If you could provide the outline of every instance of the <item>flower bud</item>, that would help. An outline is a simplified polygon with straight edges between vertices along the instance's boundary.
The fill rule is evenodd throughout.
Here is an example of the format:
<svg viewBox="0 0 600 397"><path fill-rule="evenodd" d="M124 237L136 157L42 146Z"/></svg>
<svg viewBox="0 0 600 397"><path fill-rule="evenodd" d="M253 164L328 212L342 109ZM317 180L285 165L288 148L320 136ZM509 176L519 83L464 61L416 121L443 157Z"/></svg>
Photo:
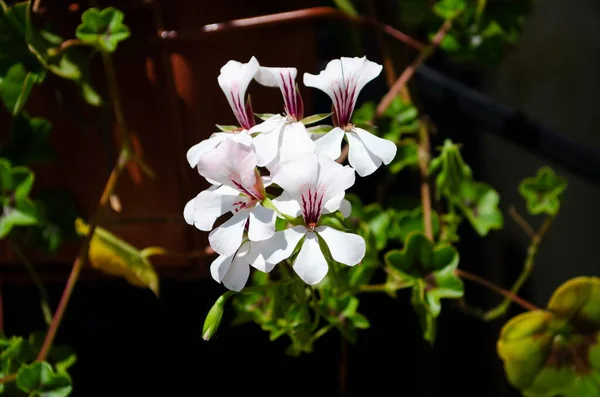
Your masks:
<svg viewBox="0 0 600 397"><path fill-rule="evenodd" d="M225 293L219 297L210 310L207 316L204 323L202 336L204 340L208 341L213 337L217 330L221 322L224 311L225 305L230 293Z"/></svg>

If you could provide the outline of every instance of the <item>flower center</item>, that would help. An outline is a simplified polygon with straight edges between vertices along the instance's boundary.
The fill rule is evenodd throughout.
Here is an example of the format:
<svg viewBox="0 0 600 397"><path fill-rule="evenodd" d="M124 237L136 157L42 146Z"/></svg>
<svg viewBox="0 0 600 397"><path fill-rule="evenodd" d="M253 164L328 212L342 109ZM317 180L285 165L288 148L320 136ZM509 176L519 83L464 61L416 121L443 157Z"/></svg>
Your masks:
<svg viewBox="0 0 600 397"><path fill-rule="evenodd" d="M323 207L323 192L318 188L312 187L305 190L301 195L301 202L302 212L305 224L309 230L314 231L314 229L317 225L321 216Z"/></svg>
<svg viewBox="0 0 600 397"><path fill-rule="evenodd" d="M335 118L339 127L345 129L350 122L354 105L356 90L355 79L351 78L344 82L343 86L340 84L334 84L331 88L334 97L333 103L335 110Z"/></svg>
<svg viewBox="0 0 600 397"><path fill-rule="evenodd" d="M257 204L258 200L254 199L252 199L248 201L241 200L234 203L233 202L234 212L236 213L240 212L240 211L254 207Z"/></svg>

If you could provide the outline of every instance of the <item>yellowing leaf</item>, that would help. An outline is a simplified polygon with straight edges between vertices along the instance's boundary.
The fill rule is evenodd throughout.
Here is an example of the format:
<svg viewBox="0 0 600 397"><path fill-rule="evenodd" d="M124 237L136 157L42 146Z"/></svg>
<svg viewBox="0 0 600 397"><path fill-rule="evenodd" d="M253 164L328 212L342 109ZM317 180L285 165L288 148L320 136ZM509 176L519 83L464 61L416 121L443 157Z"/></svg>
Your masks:
<svg viewBox="0 0 600 397"><path fill-rule="evenodd" d="M140 287L146 287L152 290L158 297L159 291L159 284L158 277L148 257L162 253L163 249L156 247L147 248L141 251L137 249L117 236L102 228L96 227L95 231L90 243L89 252L89 261L93 267L107 274L124 277L130 284ZM89 232L89 227L82 219L77 219L75 225L77 232L81 235L87 235Z"/></svg>

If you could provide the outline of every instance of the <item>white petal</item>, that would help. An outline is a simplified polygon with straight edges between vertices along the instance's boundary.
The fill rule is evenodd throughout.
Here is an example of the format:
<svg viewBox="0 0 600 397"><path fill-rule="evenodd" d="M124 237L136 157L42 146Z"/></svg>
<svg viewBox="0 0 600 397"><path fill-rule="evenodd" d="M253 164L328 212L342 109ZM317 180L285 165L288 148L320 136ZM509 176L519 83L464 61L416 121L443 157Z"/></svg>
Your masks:
<svg viewBox="0 0 600 397"><path fill-rule="evenodd" d="M198 165L198 169L201 175L212 180L239 190L240 186L252 192L255 191L253 187L256 182L256 177L255 168L257 164L256 156L252 147L226 139L219 146L205 154L199 159Z"/></svg>
<svg viewBox="0 0 600 397"><path fill-rule="evenodd" d="M364 239L360 236L355 234L342 232L328 226L317 227L316 231L323 239L326 243L334 260L349 266L353 266L359 263L364 257L366 250L366 245Z"/></svg>
<svg viewBox="0 0 600 397"><path fill-rule="evenodd" d="M344 218L348 218L351 214L352 210L351 202L346 199L343 199L340 204L339 209L339 210L342 214Z"/></svg>
<svg viewBox="0 0 600 397"><path fill-rule="evenodd" d="M292 255L294 249L300 240L305 234L307 230L304 226L295 226L295 227L286 229L286 230L276 232L270 239L255 243L265 259L267 263L276 264L288 258Z"/></svg>
<svg viewBox="0 0 600 397"><path fill-rule="evenodd" d="M214 133L210 138L206 139L195 145L191 147L188 151L186 155L190 167L196 167L201 156L205 153L211 150L224 140L229 133Z"/></svg>
<svg viewBox="0 0 600 397"><path fill-rule="evenodd" d="M229 289L238 292L242 290L246 284L249 277L250 271L248 261L248 243L245 243L238 251L235 256L222 280L223 285Z"/></svg>
<svg viewBox="0 0 600 397"><path fill-rule="evenodd" d="M257 166L264 166L270 163L276 156L278 152L281 131L284 125L280 125L277 129L267 132L262 132L253 139L253 144L256 152L257 162Z"/></svg>
<svg viewBox="0 0 600 397"><path fill-rule="evenodd" d="M314 141L315 151L318 154L327 156L334 160L340 157L341 153L341 145L344 134L344 132L340 127L336 127L321 137Z"/></svg>
<svg viewBox="0 0 600 397"><path fill-rule="evenodd" d="M303 156L307 153L311 153L315 151L315 144L310 137L303 123L299 122L285 124L281 134L281 145L279 150L280 158L280 162L283 163L291 161Z"/></svg>
<svg viewBox="0 0 600 397"><path fill-rule="evenodd" d="M228 137L235 142L241 143L247 146L251 146L252 144L252 138L250 134L247 129L246 131L245 129L240 131L232 133L228 133Z"/></svg>
<svg viewBox="0 0 600 397"><path fill-rule="evenodd" d="M365 146L356 133L352 132L348 132L346 135L349 145L348 162L356 171L361 177L369 175L376 171L382 163L381 159L370 152Z"/></svg>
<svg viewBox="0 0 600 397"><path fill-rule="evenodd" d="M219 255L211 264L210 269L211 275L215 281L220 283L227 272L232 262L234 255Z"/></svg>
<svg viewBox="0 0 600 397"><path fill-rule="evenodd" d="M248 129L253 125L253 120L249 120L245 105L245 95L248 86L258 71L260 66L255 57L252 57L248 63L244 64L231 60L224 65L221 69L218 78L218 83L225 94L230 105L238 121L242 127Z"/></svg>
<svg viewBox="0 0 600 397"><path fill-rule="evenodd" d="M254 241L261 241L270 238L275 232L275 224L276 214L274 210L266 208L260 205L257 205L250 210L248 233L249 240Z"/></svg>
<svg viewBox="0 0 600 397"><path fill-rule="evenodd" d="M321 71L319 75L304 74L304 84L309 87L317 88L329 95L332 100L338 116L343 126L349 122L359 93L365 85L376 77L381 73L382 66L376 63L367 60L366 57L360 58L353 58L341 57L343 58L330 61L327 65L325 69Z"/></svg>
<svg viewBox="0 0 600 397"><path fill-rule="evenodd" d="M318 175L318 163L317 156L313 153L307 153L306 155L290 162L282 164L274 168L271 174L273 182L289 192L292 197L297 198L301 190L307 186L315 186Z"/></svg>
<svg viewBox="0 0 600 397"><path fill-rule="evenodd" d="M346 192L342 192L329 199L329 200L325 202L323 210L323 214L333 213L339 209L344 199L345 193Z"/></svg>
<svg viewBox="0 0 600 397"><path fill-rule="evenodd" d="M249 215L248 211L243 210L234 215L234 216L214 230L209 235L209 242L214 251L221 255L229 255L234 253L241 245L243 237L244 228Z"/></svg>
<svg viewBox="0 0 600 397"><path fill-rule="evenodd" d="M260 244L264 242L252 242L250 251L248 254L248 260L250 265L259 270L263 272L268 273L275 267L276 263L272 263L266 262L264 257L262 253Z"/></svg>
<svg viewBox="0 0 600 397"><path fill-rule="evenodd" d="M283 126L286 122L286 118L279 114L275 114L266 120L254 126L249 130L249 134L262 133L269 133L275 131L279 131Z"/></svg>
<svg viewBox="0 0 600 397"><path fill-rule="evenodd" d="M366 148L373 154L382 160L383 163L387 165L393 160L396 154L397 148L396 144L389 140L378 137L363 129L355 127L353 130L358 136L361 140Z"/></svg>
<svg viewBox="0 0 600 397"><path fill-rule="evenodd" d="M194 204L193 209L193 225L200 230L207 231L211 230L217 218L226 213L233 210L234 208L233 204L241 199L236 192L233 194L223 194L229 190L227 190L221 188L214 190L206 190L202 192L193 200Z"/></svg>
<svg viewBox="0 0 600 397"><path fill-rule="evenodd" d="M319 164L319 171L318 184L325 187L325 190L323 200L325 204L332 198L344 192L355 183L355 174L353 169L348 166L343 166L330 158L321 156L318 160Z"/></svg>
<svg viewBox="0 0 600 397"><path fill-rule="evenodd" d="M194 204L196 197L194 197L194 198L187 202L184 208L184 218L187 224L192 225L194 224L195 216L194 208Z"/></svg>
<svg viewBox="0 0 600 397"><path fill-rule="evenodd" d="M293 264L293 268L300 278L307 284L312 285L319 283L326 275L328 271L328 264L319 246L318 238L314 232L308 232L304 241L301 249Z"/></svg>
<svg viewBox="0 0 600 397"><path fill-rule="evenodd" d="M289 67L282 68L278 67L261 67L255 77L256 80L262 85L274 87L278 86L280 89L285 102L288 114L295 117L300 115L303 110L303 106L301 98L297 94L295 81L297 74L297 69Z"/></svg>
<svg viewBox="0 0 600 397"><path fill-rule="evenodd" d="M298 201L287 192L289 191L284 191L280 196L272 200L273 203L280 213L290 216L294 218L301 215L301 207Z"/></svg>

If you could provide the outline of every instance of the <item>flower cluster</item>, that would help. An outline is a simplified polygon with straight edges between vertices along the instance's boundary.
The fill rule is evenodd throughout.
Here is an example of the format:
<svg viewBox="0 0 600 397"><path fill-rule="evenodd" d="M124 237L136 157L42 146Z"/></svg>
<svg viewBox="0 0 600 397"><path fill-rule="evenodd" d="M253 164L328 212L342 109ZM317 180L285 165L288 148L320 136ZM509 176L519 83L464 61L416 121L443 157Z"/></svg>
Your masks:
<svg viewBox="0 0 600 397"><path fill-rule="evenodd" d="M240 127L224 127L188 150L187 160L212 185L186 204L183 214L186 222L203 231L210 231L209 244L219 256L211 265L211 276L233 291L240 291L248 281L250 266L267 273L280 262L289 259L295 272L305 282L312 285L321 282L328 272L327 257L349 266L357 265L365 256L365 242L362 237L322 224L322 216L338 211L346 218L351 212L350 203L344 199L345 193L355 182L355 172L362 177L371 174L382 164L389 164L396 155L396 145L350 123L359 90L381 73L382 66L364 58L344 58L333 60L317 75L305 74L303 81L306 86L320 89L329 95L333 103L333 127L322 133L305 125L320 120L315 116L304 118L303 101L296 83L297 70L292 68L261 67L254 57L246 64L231 60L221 68L218 83L224 92ZM256 124L250 100L246 100L246 90L253 79L263 86L279 87L283 95L284 113L265 117L263 122ZM349 144L348 161L351 166L344 166L335 161L341 154L342 141L345 136ZM230 213L230 218L213 230L216 219ZM276 218L285 219L286 229L276 230ZM277 197L267 193L267 188L280 192Z"/></svg>

